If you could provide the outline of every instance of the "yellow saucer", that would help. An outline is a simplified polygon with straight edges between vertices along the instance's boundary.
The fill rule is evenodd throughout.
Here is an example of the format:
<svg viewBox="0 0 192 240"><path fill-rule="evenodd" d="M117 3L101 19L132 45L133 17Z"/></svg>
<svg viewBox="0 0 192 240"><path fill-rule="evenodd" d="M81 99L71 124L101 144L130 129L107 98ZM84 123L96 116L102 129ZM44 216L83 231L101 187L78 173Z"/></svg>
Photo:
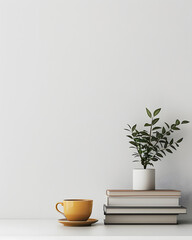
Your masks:
<svg viewBox="0 0 192 240"><path fill-rule="evenodd" d="M66 219L59 219L58 222L64 224L64 226L90 226L92 224L97 222L99 220L90 218L88 220L84 221L69 221Z"/></svg>

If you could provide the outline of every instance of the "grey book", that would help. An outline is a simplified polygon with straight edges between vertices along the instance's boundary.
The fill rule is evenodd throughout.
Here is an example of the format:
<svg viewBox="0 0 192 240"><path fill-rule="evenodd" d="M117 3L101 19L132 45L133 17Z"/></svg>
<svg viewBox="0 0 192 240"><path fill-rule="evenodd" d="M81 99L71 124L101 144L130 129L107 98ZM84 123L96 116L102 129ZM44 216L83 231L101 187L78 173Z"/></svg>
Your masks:
<svg viewBox="0 0 192 240"><path fill-rule="evenodd" d="M104 205L103 207L105 215L106 214L185 214L186 212L186 208L184 207L134 207L116 206L108 206Z"/></svg>
<svg viewBox="0 0 192 240"><path fill-rule="evenodd" d="M105 215L104 224L115 224L119 225L128 224L177 224L177 215Z"/></svg>
<svg viewBox="0 0 192 240"><path fill-rule="evenodd" d="M148 190L142 191L144 190L139 190L119 189L110 189L106 190L106 195L109 196L181 196L181 191L179 190L170 190L164 189Z"/></svg>

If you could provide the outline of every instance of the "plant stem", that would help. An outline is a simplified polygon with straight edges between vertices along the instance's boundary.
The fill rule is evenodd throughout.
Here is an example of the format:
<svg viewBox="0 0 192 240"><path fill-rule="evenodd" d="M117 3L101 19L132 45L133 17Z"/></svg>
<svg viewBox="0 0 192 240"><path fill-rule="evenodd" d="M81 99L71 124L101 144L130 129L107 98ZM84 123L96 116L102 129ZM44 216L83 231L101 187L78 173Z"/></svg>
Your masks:
<svg viewBox="0 0 192 240"><path fill-rule="evenodd" d="M152 117L150 130L150 139L149 140L151 144L151 140L152 130L152 125L153 117Z"/></svg>
<svg viewBox="0 0 192 240"><path fill-rule="evenodd" d="M141 164L143 161L143 160L142 156L139 151L138 148L138 146L136 146L137 151L141 159ZM142 163L142 165L143 165L143 164Z"/></svg>
<svg viewBox="0 0 192 240"><path fill-rule="evenodd" d="M151 124L149 136L149 141L151 145L152 130L152 128L153 124L152 126L153 118L152 116L151 123ZM147 158L148 160L148 155L150 151L150 149L148 150L147 148ZM147 165L148 164L144 165L144 169L146 169Z"/></svg>

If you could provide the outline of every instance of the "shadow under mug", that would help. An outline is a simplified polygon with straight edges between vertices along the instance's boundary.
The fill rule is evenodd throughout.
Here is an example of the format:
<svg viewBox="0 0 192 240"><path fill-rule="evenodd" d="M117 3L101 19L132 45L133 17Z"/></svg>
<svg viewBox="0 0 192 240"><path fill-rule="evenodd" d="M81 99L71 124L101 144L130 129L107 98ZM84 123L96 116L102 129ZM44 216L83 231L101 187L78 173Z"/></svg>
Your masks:
<svg viewBox="0 0 192 240"><path fill-rule="evenodd" d="M67 200L63 200L63 202L58 202L55 207L56 207L56 210L62 214L64 214L68 221L87 221L90 216L92 211L93 201L94 200L82 199L65 199ZM63 207L64 208L64 212L62 212L58 209L58 205L61 204Z"/></svg>

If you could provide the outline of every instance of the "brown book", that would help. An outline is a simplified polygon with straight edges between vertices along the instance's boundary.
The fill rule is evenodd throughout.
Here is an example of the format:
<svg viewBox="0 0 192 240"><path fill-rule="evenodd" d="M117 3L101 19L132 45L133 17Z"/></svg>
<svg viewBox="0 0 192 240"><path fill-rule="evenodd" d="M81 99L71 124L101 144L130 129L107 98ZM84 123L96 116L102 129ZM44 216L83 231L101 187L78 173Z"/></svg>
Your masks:
<svg viewBox="0 0 192 240"><path fill-rule="evenodd" d="M118 196L116 197L125 196L177 196L177 197L181 196L181 191L177 190L166 190L162 189L156 190L145 190L147 191L139 190L115 190L109 189L107 190L106 191L106 195L109 196Z"/></svg>

